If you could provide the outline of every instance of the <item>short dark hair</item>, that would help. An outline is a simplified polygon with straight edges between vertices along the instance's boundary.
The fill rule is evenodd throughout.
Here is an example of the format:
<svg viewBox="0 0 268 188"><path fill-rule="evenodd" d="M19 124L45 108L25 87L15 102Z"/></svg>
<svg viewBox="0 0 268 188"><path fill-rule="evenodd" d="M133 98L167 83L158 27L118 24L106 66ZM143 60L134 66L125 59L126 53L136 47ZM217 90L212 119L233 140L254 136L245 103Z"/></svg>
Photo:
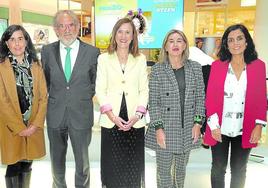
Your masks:
<svg viewBox="0 0 268 188"><path fill-rule="evenodd" d="M4 62L7 57L8 57L9 51L8 47L6 43L11 37L15 31L22 31L24 37L26 41L26 46L25 50L29 55L29 56L34 62L38 62L38 57L37 59L36 51L33 44L30 36L23 26L19 25L10 25L5 31L2 36L1 38L0 45L0 63ZM29 63L31 63L30 61Z"/></svg>
<svg viewBox="0 0 268 188"><path fill-rule="evenodd" d="M257 59L258 57L253 40L248 30L244 25L240 24L236 24L228 27L225 31L223 35L221 43L221 47L219 51L218 56L221 61L231 61L232 57L232 55L229 50L227 42L228 42L228 37L229 33L233 31L238 29L244 34L247 45L245 50L244 53L244 60L246 64L248 64Z"/></svg>

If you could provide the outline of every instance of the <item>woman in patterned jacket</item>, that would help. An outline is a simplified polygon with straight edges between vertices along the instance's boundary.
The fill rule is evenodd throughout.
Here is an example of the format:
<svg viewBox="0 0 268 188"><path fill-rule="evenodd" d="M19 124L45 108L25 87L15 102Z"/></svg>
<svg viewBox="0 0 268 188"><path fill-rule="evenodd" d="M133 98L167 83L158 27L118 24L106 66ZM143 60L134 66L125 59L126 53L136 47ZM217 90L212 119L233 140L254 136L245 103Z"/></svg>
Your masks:
<svg viewBox="0 0 268 188"><path fill-rule="evenodd" d="M165 37L160 54L159 63L152 67L152 70L149 85L149 110L151 122L146 135L146 146L156 151L157 175L157 188L183 188L187 164L191 150L200 146L200 130L204 114L204 86L201 65L188 59L189 55L189 47L187 39L183 32L176 30L171 30Z"/></svg>

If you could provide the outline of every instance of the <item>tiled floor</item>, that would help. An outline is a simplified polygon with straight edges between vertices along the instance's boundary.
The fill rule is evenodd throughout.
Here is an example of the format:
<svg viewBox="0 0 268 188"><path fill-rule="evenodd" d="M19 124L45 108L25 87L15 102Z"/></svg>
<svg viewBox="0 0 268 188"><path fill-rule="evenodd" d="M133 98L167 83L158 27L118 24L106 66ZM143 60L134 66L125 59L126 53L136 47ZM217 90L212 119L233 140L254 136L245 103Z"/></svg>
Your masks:
<svg viewBox="0 0 268 188"><path fill-rule="evenodd" d="M210 150L200 149L196 150L192 151L189 163L187 167L187 174L185 182L185 188L210 188L210 175L211 157ZM245 188L267 188L268 186L267 176L268 172L268 146L261 146L257 149L253 149L252 153L260 154L265 156L264 162L260 163L259 164L257 158L251 158L248 167L247 180ZM48 155L42 160L34 162L33 169L32 177L31 188L50 188L52 183L50 168L49 156ZM100 175L99 161L100 149L100 131L94 131L92 141L89 149L91 165L91 188L101 188ZM155 157L153 156L151 151L146 150L146 188L156 188L155 167ZM75 167L74 165L71 147L69 147L67 155L67 165L66 180L69 188L74 188L74 175ZM5 167L0 165L0 188L5 188L5 183L4 179ZM226 176L226 182L230 181L230 173L228 169Z"/></svg>

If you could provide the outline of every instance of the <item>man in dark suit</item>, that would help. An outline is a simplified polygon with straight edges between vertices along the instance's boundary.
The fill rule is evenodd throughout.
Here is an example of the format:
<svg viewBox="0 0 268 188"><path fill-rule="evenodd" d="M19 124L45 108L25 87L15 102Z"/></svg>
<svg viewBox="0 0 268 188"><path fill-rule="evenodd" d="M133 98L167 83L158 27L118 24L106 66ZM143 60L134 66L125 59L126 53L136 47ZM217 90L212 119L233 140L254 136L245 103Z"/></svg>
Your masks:
<svg viewBox="0 0 268 188"><path fill-rule="evenodd" d="M53 188L66 188L65 173L65 166L68 136L71 142L76 165L75 176L75 187L84 188L90 186L90 175L88 149L91 139L91 128L93 124L93 105L92 98L95 93L95 85L97 58L100 53L98 49L77 39L80 26L77 16L71 10L62 10L57 12L54 18L54 30L60 41L55 42L43 47L41 54L42 62L46 78L49 94L47 116L48 135L50 144L50 154L52 166L53 180Z"/></svg>

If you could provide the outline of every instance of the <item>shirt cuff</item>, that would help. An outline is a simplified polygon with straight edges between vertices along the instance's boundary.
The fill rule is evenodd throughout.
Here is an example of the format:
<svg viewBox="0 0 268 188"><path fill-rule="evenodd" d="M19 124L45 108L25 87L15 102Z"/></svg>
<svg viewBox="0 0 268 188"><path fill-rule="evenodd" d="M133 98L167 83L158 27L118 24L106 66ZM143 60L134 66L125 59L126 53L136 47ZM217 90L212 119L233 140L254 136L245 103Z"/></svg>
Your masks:
<svg viewBox="0 0 268 188"><path fill-rule="evenodd" d="M143 106L138 106L136 110L136 112L139 112L143 114L146 114L146 108Z"/></svg>
<svg viewBox="0 0 268 188"><path fill-rule="evenodd" d="M111 111L112 110L112 106L109 104L105 104L106 105L102 105L100 108L100 112L103 114L107 112L107 111Z"/></svg>
<svg viewBox="0 0 268 188"><path fill-rule="evenodd" d="M256 119L255 122L255 124L260 124L264 127L266 127L267 123L268 122L258 119Z"/></svg>
<svg viewBox="0 0 268 188"><path fill-rule="evenodd" d="M201 115L195 115L194 118L194 124L196 124L196 123L200 125L202 128L202 124L203 125L205 121L205 117L204 117Z"/></svg>
<svg viewBox="0 0 268 188"><path fill-rule="evenodd" d="M160 129L164 129L164 122L162 120L158 120L156 121L151 123L151 127L152 125L155 129L156 130Z"/></svg>
<svg viewBox="0 0 268 188"><path fill-rule="evenodd" d="M215 113L209 117L207 121L207 123L211 130L216 130L214 129L220 128L219 122L219 118L217 114L218 113Z"/></svg>

